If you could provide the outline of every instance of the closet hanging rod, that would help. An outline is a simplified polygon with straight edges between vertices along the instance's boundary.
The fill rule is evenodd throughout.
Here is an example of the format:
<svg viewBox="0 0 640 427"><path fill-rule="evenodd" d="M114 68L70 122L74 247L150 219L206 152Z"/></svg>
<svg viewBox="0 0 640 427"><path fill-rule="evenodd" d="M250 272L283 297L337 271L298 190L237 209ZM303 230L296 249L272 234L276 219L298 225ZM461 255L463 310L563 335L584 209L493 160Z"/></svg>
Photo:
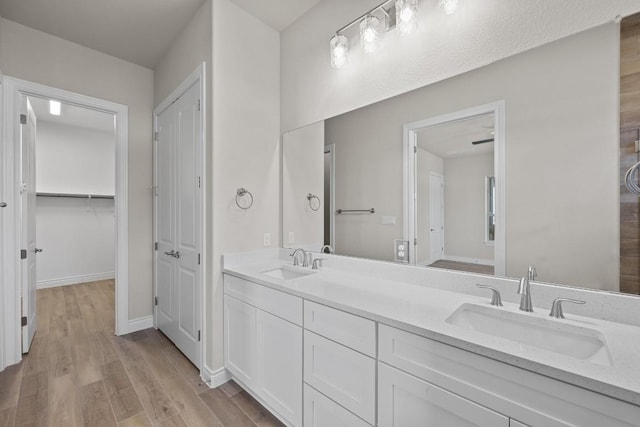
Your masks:
<svg viewBox="0 0 640 427"><path fill-rule="evenodd" d="M346 209L337 209L336 212L337 214L348 213L371 213L371 214L375 213L375 208L370 208L372 209L350 209L352 210Z"/></svg>
<svg viewBox="0 0 640 427"><path fill-rule="evenodd" d="M37 192L35 196L42 197L48 197L71 198L77 198L100 199L115 199L115 195L109 195L87 194L83 194L61 193L49 193Z"/></svg>

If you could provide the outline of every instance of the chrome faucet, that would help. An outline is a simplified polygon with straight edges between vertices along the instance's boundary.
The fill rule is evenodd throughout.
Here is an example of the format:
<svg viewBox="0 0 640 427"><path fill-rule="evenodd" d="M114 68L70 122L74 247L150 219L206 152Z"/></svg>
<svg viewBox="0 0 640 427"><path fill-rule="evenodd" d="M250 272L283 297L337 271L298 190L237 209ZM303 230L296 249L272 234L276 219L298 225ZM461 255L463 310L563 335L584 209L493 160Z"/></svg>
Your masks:
<svg viewBox="0 0 640 427"><path fill-rule="evenodd" d="M518 289L518 294L521 294L520 310L527 312L533 312L533 307L531 297L530 285L530 281L535 279L537 276L536 270L533 266L529 266L528 270L527 275L521 278Z"/></svg>
<svg viewBox="0 0 640 427"><path fill-rule="evenodd" d="M330 254L332 254L334 253L334 249L329 245L326 244L321 247L321 253L325 253L325 249L328 249L328 253Z"/></svg>
<svg viewBox="0 0 640 427"><path fill-rule="evenodd" d="M308 266L307 258L307 254L305 250L301 248L297 248L299 249L296 249L289 255L293 257L293 265L295 266L299 266L300 264L298 257L299 254L303 255L302 256L302 264L303 268Z"/></svg>

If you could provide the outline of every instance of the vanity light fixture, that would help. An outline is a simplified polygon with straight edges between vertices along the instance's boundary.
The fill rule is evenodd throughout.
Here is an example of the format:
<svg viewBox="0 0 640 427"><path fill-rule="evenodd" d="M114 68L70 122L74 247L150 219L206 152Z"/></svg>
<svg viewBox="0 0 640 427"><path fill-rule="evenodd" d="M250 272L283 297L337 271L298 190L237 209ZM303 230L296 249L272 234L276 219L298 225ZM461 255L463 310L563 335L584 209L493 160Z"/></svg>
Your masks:
<svg viewBox="0 0 640 427"><path fill-rule="evenodd" d="M439 5L445 12L445 13L449 15L454 13L457 9L458 5L458 0L439 0Z"/></svg>
<svg viewBox="0 0 640 427"><path fill-rule="evenodd" d="M397 26L401 35L406 35L414 32L417 28L417 6L418 0L397 0L395 3Z"/></svg>
<svg viewBox="0 0 640 427"><path fill-rule="evenodd" d="M52 115L59 116L61 113L61 104L59 101L51 100L49 101L50 113Z"/></svg>
<svg viewBox="0 0 640 427"><path fill-rule="evenodd" d="M366 53L373 53L378 49L380 42L379 34L380 20L376 17L371 15L367 15L359 24L360 32L360 37L361 45Z"/></svg>
<svg viewBox="0 0 640 427"><path fill-rule="evenodd" d="M348 50L348 40L343 34L337 33L330 41L331 66L337 69L341 67L346 64L347 60Z"/></svg>

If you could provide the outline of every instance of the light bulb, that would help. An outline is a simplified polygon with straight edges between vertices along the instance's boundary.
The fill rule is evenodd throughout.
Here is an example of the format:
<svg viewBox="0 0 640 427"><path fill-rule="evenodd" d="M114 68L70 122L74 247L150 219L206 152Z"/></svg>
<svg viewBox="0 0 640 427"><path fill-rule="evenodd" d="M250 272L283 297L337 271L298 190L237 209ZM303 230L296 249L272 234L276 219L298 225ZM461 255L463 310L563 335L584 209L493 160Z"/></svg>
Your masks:
<svg viewBox="0 0 640 427"><path fill-rule="evenodd" d="M439 6L443 9L446 14L452 14L457 10L458 4L458 0L439 0Z"/></svg>
<svg viewBox="0 0 640 427"><path fill-rule="evenodd" d="M404 35L414 32L417 28L417 6L418 0L397 0L395 4L397 20L397 26L401 34Z"/></svg>
<svg viewBox="0 0 640 427"><path fill-rule="evenodd" d="M348 39L341 34L336 34L330 41L331 66L337 69L341 67L346 64L347 60L348 48Z"/></svg>
<svg viewBox="0 0 640 427"><path fill-rule="evenodd" d="M378 47L379 43L378 29L380 22L378 18L374 16L366 16L361 22L359 26L360 32L361 45L366 53L372 53L376 51Z"/></svg>

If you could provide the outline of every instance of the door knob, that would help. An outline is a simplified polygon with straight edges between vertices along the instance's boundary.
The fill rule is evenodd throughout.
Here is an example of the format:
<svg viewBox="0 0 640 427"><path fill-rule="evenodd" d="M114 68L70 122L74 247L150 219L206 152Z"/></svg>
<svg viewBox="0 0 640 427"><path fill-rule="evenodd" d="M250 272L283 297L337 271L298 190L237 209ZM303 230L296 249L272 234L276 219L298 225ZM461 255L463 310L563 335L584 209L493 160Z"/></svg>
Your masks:
<svg viewBox="0 0 640 427"><path fill-rule="evenodd" d="M34 253L38 253L43 252L43 249L39 248L35 248L34 251Z"/></svg>
<svg viewBox="0 0 640 427"><path fill-rule="evenodd" d="M0 207L3 208L7 206L7 203L5 202L0 202Z"/></svg>
<svg viewBox="0 0 640 427"><path fill-rule="evenodd" d="M177 259L181 258L180 257L180 255L179 251L176 251L172 250L168 252L164 252L166 255L171 256Z"/></svg>

